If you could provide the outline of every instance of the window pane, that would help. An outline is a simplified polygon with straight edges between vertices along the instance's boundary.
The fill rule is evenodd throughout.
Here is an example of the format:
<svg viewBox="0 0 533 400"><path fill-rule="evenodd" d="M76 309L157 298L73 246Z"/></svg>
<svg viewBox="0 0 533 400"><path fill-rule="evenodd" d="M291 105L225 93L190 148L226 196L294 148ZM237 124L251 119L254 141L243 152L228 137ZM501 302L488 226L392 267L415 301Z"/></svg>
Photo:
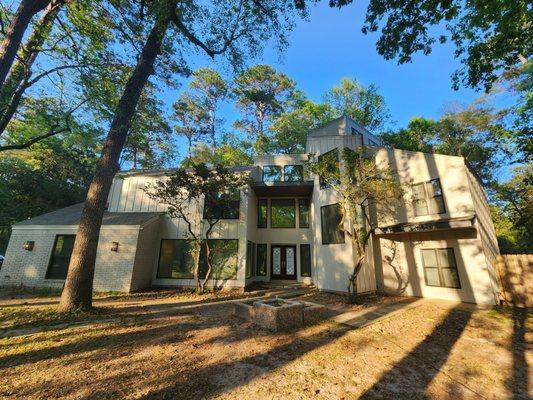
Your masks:
<svg viewBox="0 0 533 400"><path fill-rule="evenodd" d="M321 207L322 240L322 244L339 244L344 243L344 233L340 226L342 218L341 210L339 204L333 204L331 205Z"/></svg>
<svg viewBox="0 0 533 400"><path fill-rule="evenodd" d="M456 288L460 288L459 278L457 272L458 271L454 268L443 268L442 267L441 272L443 279L443 285L446 287Z"/></svg>
<svg viewBox="0 0 533 400"><path fill-rule="evenodd" d="M449 248L445 249L437 249L438 258L439 266L442 267L456 267L454 253L453 249Z"/></svg>
<svg viewBox="0 0 533 400"><path fill-rule="evenodd" d="M428 197L441 196L442 196L442 191L439 179L435 179L428 182L426 187L428 193Z"/></svg>
<svg viewBox="0 0 533 400"><path fill-rule="evenodd" d="M309 228L309 203L308 199L300 199L298 200L299 204L299 227L302 228Z"/></svg>
<svg viewBox="0 0 533 400"><path fill-rule="evenodd" d="M301 276L306 277L310 277L311 275L311 254L310 245L308 244L301 244L300 247L300 256L301 272Z"/></svg>
<svg viewBox="0 0 533 400"><path fill-rule="evenodd" d="M423 263L424 267L438 267L435 251L434 249L422 249L422 255Z"/></svg>
<svg viewBox="0 0 533 400"><path fill-rule="evenodd" d="M431 212L432 213L444 213L445 209L442 195L437 197L431 198L430 197L429 201Z"/></svg>
<svg viewBox="0 0 533 400"><path fill-rule="evenodd" d="M424 199L427 197L426 196L423 183L418 184L414 185L413 186L413 198L416 200Z"/></svg>
<svg viewBox="0 0 533 400"><path fill-rule="evenodd" d="M278 182L282 180L282 170L281 166L263 166L263 181L266 182Z"/></svg>
<svg viewBox="0 0 533 400"><path fill-rule="evenodd" d="M160 278L186 279L190 279L194 278L194 253L193 255L194 246L193 241L189 240L181 239L172 240L164 239L161 244L161 248L159 260L159 264L157 277Z"/></svg>
<svg viewBox="0 0 533 400"><path fill-rule="evenodd" d="M211 273L211 279L221 280L228 279L236 279L238 258L238 239L220 240L209 239L209 244L213 269ZM204 242L200 257L200 264L199 277L204 278L208 268L206 256L206 248Z"/></svg>
<svg viewBox="0 0 533 400"><path fill-rule="evenodd" d="M289 182L296 182L303 181L303 166L301 165L286 165L284 168L284 181Z"/></svg>
<svg viewBox="0 0 533 400"><path fill-rule="evenodd" d="M257 263L256 267L257 275L260 276L266 276L267 274L267 245L265 244L257 244Z"/></svg>
<svg viewBox="0 0 533 400"><path fill-rule="evenodd" d="M239 219L240 199L240 192L236 190L229 193L218 193L209 195L205 200L204 213L204 219Z"/></svg>
<svg viewBox="0 0 533 400"><path fill-rule="evenodd" d="M257 224L258 228L266 228L267 226L267 200L265 199L259 199L258 202L258 220Z"/></svg>
<svg viewBox="0 0 533 400"><path fill-rule="evenodd" d="M415 216L427 215L428 213L427 201L424 199L420 200L415 200L414 202L414 206Z"/></svg>
<svg viewBox="0 0 533 400"><path fill-rule="evenodd" d="M57 235L46 275L44 279L66 279L68 269L75 239L75 235Z"/></svg>
<svg viewBox="0 0 533 400"><path fill-rule="evenodd" d="M295 228L295 199L272 199L271 202L271 228Z"/></svg>
<svg viewBox="0 0 533 400"><path fill-rule="evenodd" d="M248 278L252 277L253 256L253 243L250 241L247 242L246 265L246 278Z"/></svg>
<svg viewBox="0 0 533 400"><path fill-rule="evenodd" d="M440 283L438 268L425 268L426 281L427 285L434 286L441 286Z"/></svg>
<svg viewBox="0 0 533 400"><path fill-rule="evenodd" d="M319 156L318 159L320 163L326 163L326 176L324 177L321 176L319 179L320 183L320 189L325 189L331 187L330 183L339 181L335 178L339 176L339 168L338 153L337 149L335 149Z"/></svg>

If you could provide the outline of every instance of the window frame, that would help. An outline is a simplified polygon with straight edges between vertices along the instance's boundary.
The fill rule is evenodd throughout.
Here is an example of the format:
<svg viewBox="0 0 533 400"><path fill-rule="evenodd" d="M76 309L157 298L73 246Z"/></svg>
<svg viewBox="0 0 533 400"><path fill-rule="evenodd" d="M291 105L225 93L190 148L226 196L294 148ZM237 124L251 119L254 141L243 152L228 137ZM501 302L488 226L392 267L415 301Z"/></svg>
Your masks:
<svg viewBox="0 0 533 400"><path fill-rule="evenodd" d="M444 214L447 212L441 183L439 178L435 178L427 181L424 181L412 184L411 186L413 194L413 200L412 204L413 208L413 212L415 217L431 215L440 214ZM440 190L440 195L429 196L428 186L433 186L433 182L437 182ZM441 198L442 207L442 211L436 210L433 209L433 204L429 201L432 199L436 199ZM423 192L423 198L415 198L414 196L415 192L414 188L421 185ZM425 213L421 213L417 212L417 202L423 202L424 202L426 211Z"/></svg>
<svg viewBox="0 0 533 400"><path fill-rule="evenodd" d="M301 164L288 164L283 166L283 182L303 182L304 180L304 166ZM300 174L299 175L300 179L296 180L287 180L287 173L286 171L287 167L292 167L296 168L300 170Z"/></svg>
<svg viewBox="0 0 533 400"><path fill-rule="evenodd" d="M262 182L283 182L283 166L279 165L266 165L262 166ZM267 168L279 169L279 180L265 180L265 170Z"/></svg>
<svg viewBox="0 0 533 400"><path fill-rule="evenodd" d="M294 198L272 198L274 199L270 199L270 229L295 229L296 227L296 216L297 212L296 207L296 199ZM273 203L277 201L289 201L287 200L292 201L293 205L294 214L293 217L293 222L292 226L278 227L280 226L273 226L273 207L274 209Z"/></svg>
<svg viewBox="0 0 533 400"><path fill-rule="evenodd" d="M171 277L164 277L160 276L161 254L163 247L163 242L166 241L186 241L193 242L193 240L191 239L177 238L162 238L160 243L160 247L158 257L158 262L156 275L156 279L170 279L177 280L190 279L194 279L194 258L192 262L193 266L193 270L190 274L190 277L183 277L179 278ZM198 262L200 261L198 258Z"/></svg>
<svg viewBox="0 0 533 400"><path fill-rule="evenodd" d="M432 287L436 287L452 289L461 289L461 281L458 270L457 264L457 260L455 256L455 252L453 247L447 247L443 248L424 248L420 249L420 255L424 272L424 278L426 286ZM458 286L447 286L443 284L445 282L441 269L447 269L454 270L457 277ZM438 250L443 250L450 251L453 257L454 263L454 267L448 266L444 266L444 267L440 265L440 259L438 255ZM439 281L440 285L433 285L428 283L426 269L437 269L438 273ZM423 253L425 251L433 251L437 265L435 266L427 266L425 265Z"/></svg>
<svg viewBox="0 0 533 400"><path fill-rule="evenodd" d="M330 207L336 207L340 210L340 204L338 203L334 203L327 205L321 206L321 237L322 245L324 245L345 244L346 242L344 229L341 229L340 226L338 228L341 233L342 231L342 242L326 242L324 232L325 232L324 227L325 226L324 219L324 209ZM342 214L341 217L342 219Z"/></svg>
<svg viewBox="0 0 533 400"><path fill-rule="evenodd" d="M61 280L61 281L65 280L67 275L68 275L68 269L70 262L70 261L72 254L72 249L69 258L68 256L68 261L66 269L65 278L61 278L49 277L53 259L54 259L57 242L60 236L61 237L74 237L74 241L75 241L76 234L56 234L54 240L53 246L52 249L45 274L45 280ZM74 242L73 244L74 247Z"/></svg>

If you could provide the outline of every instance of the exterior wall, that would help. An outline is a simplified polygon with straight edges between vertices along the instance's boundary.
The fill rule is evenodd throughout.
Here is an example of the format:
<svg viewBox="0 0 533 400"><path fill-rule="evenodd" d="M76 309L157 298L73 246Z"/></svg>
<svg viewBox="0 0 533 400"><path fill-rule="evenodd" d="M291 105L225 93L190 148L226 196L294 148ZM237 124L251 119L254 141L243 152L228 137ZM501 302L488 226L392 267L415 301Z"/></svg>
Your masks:
<svg viewBox="0 0 533 400"><path fill-rule="evenodd" d="M413 296L434 298L484 304L495 304L496 301L489 275L481 242L473 229L463 229L438 232L426 232L422 233L393 235L379 238L380 248L380 262L377 267L381 269L384 292L388 294ZM421 251L425 248L453 248L455 256L461 289L426 286Z"/></svg>
<svg viewBox="0 0 533 400"><path fill-rule="evenodd" d="M6 254L6 259L0 271L0 284L5 286L22 285L33 287L49 287L62 288L65 280L57 280L45 279L56 235L65 234L76 234L76 226L32 226L18 227L14 226ZM129 291L132 274L139 227L135 226L114 226L110 227L103 227L100 234L97 254L94 284L94 291ZM27 251L22 248L25 241L35 241L35 248L31 251ZM109 251L113 241L119 242L119 252L114 252Z"/></svg>
<svg viewBox="0 0 533 400"><path fill-rule="evenodd" d="M140 228L134 262L134 266L131 281L130 291L134 291L145 288L150 287L152 280L152 272L154 268L154 259L160 248L160 243L158 243L157 238L161 229L162 217L148 222Z"/></svg>

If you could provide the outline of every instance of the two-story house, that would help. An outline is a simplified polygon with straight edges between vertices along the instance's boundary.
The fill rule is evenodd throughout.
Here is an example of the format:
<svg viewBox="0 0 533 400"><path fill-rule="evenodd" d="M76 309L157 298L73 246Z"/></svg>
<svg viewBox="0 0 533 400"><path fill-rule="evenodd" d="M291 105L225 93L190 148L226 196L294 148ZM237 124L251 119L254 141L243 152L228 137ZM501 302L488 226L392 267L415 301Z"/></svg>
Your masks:
<svg viewBox="0 0 533 400"><path fill-rule="evenodd" d="M374 155L377 163L391 167L407 190L402 206L398 206L394 217L378 225L370 241L367 259L358 277L358 292L381 292L394 294L458 300L476 303L495 304L497 297L497 283L491 263L499 251L485 196L479 182L462 157L406 151L382 147L380 140L350 118L343 116L310 132L307 137L306 154L257 156L253 165L241 169L242 173L249 173L254 182L222 211L210 246L215 249L216 270L207 286L244 288L256 281L289 280L315 285L319 290L345 292L353 269L352 247L339 225L340 215L336 193L316 176L308 176L304 167L310 152L320 157L345 146L354 149L363 146ZM129 171L116 174L100 234L94 284L96 291L133 291L152 286L195 286L195 267L184 220L168 218L164 206L149 198L144 189L147 184L165 178L167 171ZM14 224L4 264L0 272L0 284L61 287L65 279L82 205L78 204ZM209 204L192 205L200 216L209 211ZM205 255L200 254L199 275L205 272Z"/></svg>

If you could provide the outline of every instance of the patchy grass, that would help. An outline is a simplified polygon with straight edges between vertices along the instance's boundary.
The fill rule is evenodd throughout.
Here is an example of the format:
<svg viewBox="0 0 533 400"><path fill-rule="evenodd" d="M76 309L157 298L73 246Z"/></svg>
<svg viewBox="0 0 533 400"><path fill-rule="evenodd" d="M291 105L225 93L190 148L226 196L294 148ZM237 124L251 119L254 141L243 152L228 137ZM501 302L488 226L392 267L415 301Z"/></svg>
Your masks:
<svg viewBox="0 0 533 400"><path fill-rule="evenodd" d="M0 339L0 398L48 399L52 398L139 399L193 398L226 399L336 399L375 398L413 399L528 398L528 368L533 359L527 343L532 341L530 314L498 309L482 309L442 302L425 301L372 325L357 330L327 321L289 333L271 333L231 316L231 304L214 302L218 295L197 296L189 293L173 294L167 298L133 298L98 301L101 309L96 313L65 316L56 316L54 305L30 305L0 308L2 321L10 326L11 336ZM377 299L359 306L362 313L371 304L378 307L391 299ZM34 329L33 333L25 334L12 330L14 326ZM343 303L342 299L329 298L332 304Z"/></svg>

